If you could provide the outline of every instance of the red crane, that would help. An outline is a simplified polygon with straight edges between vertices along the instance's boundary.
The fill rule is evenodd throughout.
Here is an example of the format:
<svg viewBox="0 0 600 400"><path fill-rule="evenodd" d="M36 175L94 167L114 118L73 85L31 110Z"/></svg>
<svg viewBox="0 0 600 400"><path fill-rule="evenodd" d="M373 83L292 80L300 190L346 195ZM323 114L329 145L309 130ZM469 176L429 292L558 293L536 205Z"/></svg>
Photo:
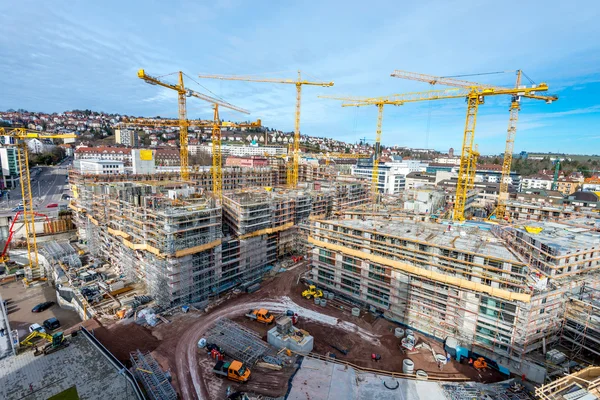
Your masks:
<svg viewBox="0 0 600 400"><path fill-rule="evenodd" d="M9 233L8 237L5 244L1 255L0 256L0 263L5 263L9 261L8 250L14 234L14 226L19 217L24 211L18 211L15 215L10 226ZM47 215L45 214L34 212L34 215L40 217L44 217L48 223L50 231L52 231L52 227L49 219Z"/></svg>

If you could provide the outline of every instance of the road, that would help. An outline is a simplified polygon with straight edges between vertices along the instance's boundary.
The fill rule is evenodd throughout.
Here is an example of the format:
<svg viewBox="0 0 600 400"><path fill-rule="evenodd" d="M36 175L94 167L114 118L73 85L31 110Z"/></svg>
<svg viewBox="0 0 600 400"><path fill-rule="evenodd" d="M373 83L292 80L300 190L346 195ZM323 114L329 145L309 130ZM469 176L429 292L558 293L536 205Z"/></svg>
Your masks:
<svg viewBox="0 0 600 400"><path fill-rule="evenodd" d="M57 166L44 166L34 167L30 169L31 181L31 187L34 205L36 211L45 213L49 211L53 211L58 209L47 209L46 206L52 203L58 203L62 200L65 200L62 195L67 184L66 181L68 175L67 168L71 161L67 159ZM10 196L4 196L0 200L0 213L10 213L22 200L21 186L9 192Z"/></svg>

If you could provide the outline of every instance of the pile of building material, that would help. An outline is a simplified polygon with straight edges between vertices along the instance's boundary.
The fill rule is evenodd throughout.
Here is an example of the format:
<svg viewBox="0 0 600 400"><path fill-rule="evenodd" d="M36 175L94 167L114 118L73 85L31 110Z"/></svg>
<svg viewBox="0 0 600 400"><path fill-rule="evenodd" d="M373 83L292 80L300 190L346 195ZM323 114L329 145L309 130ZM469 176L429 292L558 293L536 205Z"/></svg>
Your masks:
<svg viewBox="0 0 600 400"><path fill-rule="evenodd" d="M218 320L212 328L206 333L206 342L218 346L230 357L251 366L260 358L269 352L270 346L262 340L257 333L238 324L226 318L223 318Z"/></svg>
<svg viewBox="0 0 600 400"><path fill-rule="evenodd" d="M296 352L306 354L312 351L314 344L314 338L306 331L293 326L291 318L287 316L279 318L276 322L276 326L268 331L267 336L268 343L279 349L286 348Z"/></svg>

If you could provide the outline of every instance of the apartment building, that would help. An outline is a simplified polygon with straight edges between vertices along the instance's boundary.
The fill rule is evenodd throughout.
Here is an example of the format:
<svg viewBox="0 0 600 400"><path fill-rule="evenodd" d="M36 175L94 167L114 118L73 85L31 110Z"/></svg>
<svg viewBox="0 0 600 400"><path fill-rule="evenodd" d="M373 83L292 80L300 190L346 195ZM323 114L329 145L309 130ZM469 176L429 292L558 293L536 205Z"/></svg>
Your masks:
<svg viewBox="0 0 600 400"><path fill-rule="evenodd" d="M370 219L318 220L308 240L313 246L311 264L312 279L320 286L356 303L378 310L391 319L438 338L454 337L464 346L479 354L486 355L518 375L537 368L527 357L545 344L556 343L560 337L565 299L584 285L600 287L597 253L600 249L600 234L559 224L541 223L530 228L498 227L491 232L468 224L457 227L405 220Z"/></svg>
<svg viewBox="0 0 600 400"><path fill-rule="evenodd" d="M77 163L79 166L79 171L83 174L92 174L96 175L101 174L109 175L120 174L124 174L124 164L122 161L100 160L78 160Z"/></svg>
<svg viewBox="0 0 600 400"><path fill-rule="evenodd" d="M237 156L264 156L265 154L272 155L285 155L288 151L287 147L262 146L222 144L221 149L222 155ZM194 155L203 152L210 154L212 154L212 142L207 144L197 145L188 145L188 150L190 155Z"/></svg>
<svg viewBox="0 0 600 400"><path fill-rule="evenodd" d="M131 129L115 128L115 143L130 147L135 147L139 146L139 137L137 131Z"/></svg>
<svg viewBox="0 0 600 400"><path fill-rule="evenodd" d="M398 194L406 189L406 176L412 172L425 172L426 165L417 160L411 160L401 161L401 157L399 160L395 160L378 165L378 192L385 194ZM357 164L352 167L352 175L371 179L373 172L373 165L372 161L364 161L360 160Z"/></svg>
<svg viewBox="0 0 600 400"><path fill-rule="evenodd" d="M535 175L522 178L521 185L521 190L532 189L541 189L550 190L552 189L553 177L549 175L545 175L539 174L541 175Z"/></svg>
<svg viewBox="0 0 600 400"><path fill-rule="evenodd" d="M3 187L8 188L16 188L19 184L20 169L19 168L17 149L13 147L0 147L0 161L2 169L2 173Z"/></svg>
<svg viewBox="0 0 600 400"><path fill-rule="evenodd" d="M74 160L103 160L120 161L127 165L131 165L131 149L127 148L123 148L100 146L102 147L80 147L75 150L74 155Z"/></svg>

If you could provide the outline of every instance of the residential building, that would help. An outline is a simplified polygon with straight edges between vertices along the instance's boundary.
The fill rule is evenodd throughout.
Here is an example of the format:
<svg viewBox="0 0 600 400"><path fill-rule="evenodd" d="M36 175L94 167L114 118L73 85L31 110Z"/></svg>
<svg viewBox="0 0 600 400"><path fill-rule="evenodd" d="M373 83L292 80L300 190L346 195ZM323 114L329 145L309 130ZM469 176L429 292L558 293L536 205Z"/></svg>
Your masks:
<svg viewBox="0 0 600 400"><path fill-rule="evenodd" d="M585 179L581 187L581 190L584 191L596 192L600 192L600 178L596 177L591 177Z"/></svg>
<svg viewBox="0 0 600 400"><path fill-rule="evenodd" d="M581 183L575 180L574 180L567 178L560 178L557 182L557 190L563 194L565 195L569 195L577 191L581 185Z"/></svg>
<svg viewBox="0 0 600 400"><path fill-rule="evenodd" d="M477 165L475 180L476 182L493 183L500 183L502 178L502 165L492 164L483 164L481 165ZM521 186L521 176L516 173L511 171L507 178L508 178L508 183L516 188L516 190L519 190Z"/></svg>
<svg viewBox="0 0 600 400"><path fill-rule="evenodd" d="M434 163L439 164L445 164L449 165L460 166L460 157L437 157L434 159Z"/></svg>
<svg viewBox="0 0 600 400"><path fill-rule="evenodd" d="M80 160L76 163L79 165L79 171L83 174L100 174L107 175L124 174L124 164L122 161L106 160Z"/></svg>
<svg viewBox="0 0 600 400"><path fill-rule="evenodd" d="M135 147L139 146L139 139L137 131L132 129L128 129L116 128L115 131L115 143L130 147Z"/></svg>
<svg viewBox="0 0 600 400"><path fill-rule="evenodd" d="M131 149L129 148L107 147L103 146L101 147L78 147L75 151L74 156L75 160L104 160L121 161L125 163L125 165L131 165Z"/></svg>
<svg viewBox="0 0 600 400"><path fill-rule="evenodd" d="M262 146L255 146L235 145L223 144L221 147L222 156L264 156L265 154L272 155L285 155L288 151L286 147ZM208 144L200 145L188 145L189 154L192 155L198 154L198 152L205 152L212 155L212 143Z"/></svg>
<svg viewBox="0 0 600 400"><path fill-rule="evenodd" d="M266 157L256 156L243 157L233 156L228 156L226 159L225 166L232 166L252 168L257 167L265 167L269 165L268 159Z"/></svg>
<svg viewBox="0 0 600 400"><path fill-rule="evenodd" d="M435 185L435 175L425 172L411 172L405 176L405 190L409 191L422 186Z"/></svg>
<svg viewBox="0 0 600 400"><path fill-rule="evenodd" d="M553 176L549 175L540 174L532 176L523 177L521 181L521 190L532 189L540 189L551 190L553 181Z"/></svg>
<svg viewBox="0 0 600 400"><path fill-rule="evenodd" d="M321 220L315 223L307 241L315 247L311 250L311 278L321 287L341 297L378 311L388 318L442 340L452 336L469 350L492 359L514 374L527 374L528 380L544 383L546 369L530 361L529 356L560 339L565 302L572 293L579 293L582 287L600 287L598 254L600 250L600 234L584 228L574 229L568 225L531 222L526 228L514 226L493 226L491 231L479 229L476 225L452 226L407 220L397 221L381 218Z"/></svg>
<svg viewBox="0 0 600 400"><path fill-rule="evenodd" d="M27 144L29 152L35 154L40 154L49 151L56 146L48 139L37 139L35 138L27 140Z"/></svg>
<svg viewBox="0 0 600 400"><path fill-rule="evenodd" d="M179 166L181 162L180 161L180 151L177 149L171 149L159 148L155 150L154 156L156 164L160 166Z"/></svg>
<svg viewBox="0 0 600 400"><path fill-rule="evenodd" d="M408 174L412 172L424 172L427 165L417 160L407 160L401 161L400 156L392 161L378 165L378 192L386 194L398 194L405 189L405 179ZM372 160L366 159L359 159L358 163L352 167L352 175L371 179L373 171L373 164Z"/></svg>
<svg viewBox="0 0 600 400"><path fill-rule="evenodd" d="M0 147L0 160L2 169L3 187L8 188L16 188L19 183L19 177L20 171L18 162L18 158L17 149L13 147Z"/></svg>

